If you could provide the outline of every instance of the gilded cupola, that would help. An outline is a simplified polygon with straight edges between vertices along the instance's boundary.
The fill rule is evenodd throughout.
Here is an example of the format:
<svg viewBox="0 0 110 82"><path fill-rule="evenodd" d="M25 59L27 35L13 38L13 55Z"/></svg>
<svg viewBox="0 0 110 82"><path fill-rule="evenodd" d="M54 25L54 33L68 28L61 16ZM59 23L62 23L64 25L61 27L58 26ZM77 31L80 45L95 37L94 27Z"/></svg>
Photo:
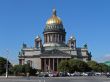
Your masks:
<svg viewBox="0 0 110 82"><path fill-rule="evenodd" d="M46 23L47 25L54 24L62 24L62 22L60 18L58 17L57 16L56 11L57 10L53 9L53 13L51 18L48 19Z"/></svg>
<svg viewBox="0 0 110 82"><path fill-rule="evenodd" d="M52 16L47 20L46 25L44 31L44 32L49 31L64 31L65 33L65 29L64 28L61 20L57 15L56 9L53 9Z"/></svg>

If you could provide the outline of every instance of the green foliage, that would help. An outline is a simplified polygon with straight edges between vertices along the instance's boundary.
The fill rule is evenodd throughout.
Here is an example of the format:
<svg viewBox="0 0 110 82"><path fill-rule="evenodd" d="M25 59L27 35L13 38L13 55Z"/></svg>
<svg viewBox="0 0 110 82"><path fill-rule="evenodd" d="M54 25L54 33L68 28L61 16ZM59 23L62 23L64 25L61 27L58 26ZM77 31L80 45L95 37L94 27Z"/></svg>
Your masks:
<svg viewBox="0 0 110 82"><path fill-rule="evenodd" d="M13 71L16 75L20 73L24 73L25 71L25 69L23 65L15 65L12 70L13 70Z"/></svg>
<svg viewBox="0 0 110 82"><path fill-rule="evenodd" d="M70 68L69 63L67 60L62 60L59 65L58 68L59 71L64 72L68 72L69 70L69 66Z"/></svg>
<svg viewBox="0 0 110 82"><path fill-rule="evenodd" d="M0 75L5 74L6 70L6 65L7 61L6 58L0 57ZM12 66L10 62L8 60L8 68L9 72Z"/></svg>
<svg viewBox="0 0 110 82"><path fill-rule="evenodd" d="M92 69L90 70L93 71L98 72L100 69L100 67L98 63L94 61L89 61L87 62L88 66Z"/></svg>
<svg viewBox="0 0 110 82"><path fill-rule="evenodd" d="M98 72L105 72L110 71L110 67L106 65L103 63L98 63L95 61L90 61L86 62L76 59L71 59L69 60L64 60L60 62L58 66L58 70L64 72L68 72L72 73L76 71L79 72L87 72L91 71Z"/></svg>
<svg viewBox="0 0 110 82"><path fill-rule="evenodd" d="M58 66L58 70L64 72L68 72L72 73L76 71L83 72L84 71L88 71L89 69L89 68L87 64L88 63L86 63L83 61L75 59L71 59L69 60L65 60L61 61L59 65Z"/></svg>
<svg viewBox="0 0 110 82"><path fill-rule="evenodd" d="M107 69L110 73L110 66L108 66Z"/></svg>
<svg viewBox="0 0 110 82"><path fill-rule="evenodd" d="M71 59L70 61L69 59L69 64L70 68L69 72L71 72L71 73L75 71L79 71L79 69L77 65L77 60Z"/></svg>
<svg viewBox="0 0 110 82"><path fill-rule="evenodd" d="M69 59L70 68L70 72L78 71L81 72L88 71L89 68L88 67L87 63L86 63L83 61L76 59L71 59L70 61Z"/></svg>
<svg viewBox="0 0 110 82"><path fill-rule="evenodd" d="M102 72L107 72L108 70L108 66L107 65L103 63L99 63L99 69L100 67L99 71Z"/></svg>
<svg viewBox="0 0 110 82"><path fill-rule="evenodd" d="M23 64L25 65L16 65L13 67L13 71L15 75L26 75L28 73L31 75L36 75L34 74L38 71L37 70L31 67L27 64Z"/></svg>
<svg viewBox="0 0 110 82"><path fill-rule="evenodd" d="M98 72L106 72L110 71L109 66L105 65L107 64L102 63L98 63L95 61L88 61L87 63L88 65L91 69L91 71Z"/></svg>

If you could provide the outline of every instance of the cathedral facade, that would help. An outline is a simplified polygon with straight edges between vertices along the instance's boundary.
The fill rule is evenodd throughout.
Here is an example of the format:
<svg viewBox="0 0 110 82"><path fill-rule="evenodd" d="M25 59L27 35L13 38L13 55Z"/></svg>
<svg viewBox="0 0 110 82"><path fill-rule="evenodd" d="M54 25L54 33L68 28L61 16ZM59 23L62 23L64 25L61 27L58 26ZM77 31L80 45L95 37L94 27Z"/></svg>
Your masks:
<svg viewBox="0 0 110 82"><path fill-rule="evenodd" d="M39 69L42 71L46 72L47 71L57 71L57 67L60 62L60 61L64 60L68 60L72 58L77 59L84 60L82 61L87 61L91 60L91 54L88 50L87 46L85 43L84 47L77 47L76 44L76 40L74 36L71 36L66 44L66 41L65 43L66 32L61 19L57 16L56 11L54 8L53 11L52 15L47 21L43 32L44 38L44 43L42 43L42 40L40 36L38 36L35 38L34 43L35 43L33 48L28 48L26 44L23 44L23 46L20 52L19 53L19 64L21 64L22 65L27 63L34 68Z"/></svg>

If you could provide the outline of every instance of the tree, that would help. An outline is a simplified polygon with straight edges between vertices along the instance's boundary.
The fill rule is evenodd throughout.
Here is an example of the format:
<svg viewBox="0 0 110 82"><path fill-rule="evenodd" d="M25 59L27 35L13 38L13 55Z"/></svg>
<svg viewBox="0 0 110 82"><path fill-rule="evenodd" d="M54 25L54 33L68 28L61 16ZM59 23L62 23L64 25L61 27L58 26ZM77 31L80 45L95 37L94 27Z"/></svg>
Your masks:
<svg viewBox="0 0 110 82"><path fill-rule="evenodd" d="M15 75L26 75L28 73L31 75L35 75L37 71L37 70L31 67L27 64L23 64L25 65L16 65L13 67L13 71Z"/></svg>
<svg viewBox="0 0 110 82"><path fill-rule="evenodd" d="M0 75L4 74L6 71L6 67L7 59L2 57L0 57ZM8 71L10 71L10 69L12 66L10 62L8 60Z"/></svg>
<svg viewBox="0 0 110 82"><path fill-rule="evenodd" d="M29 73L29 75L35 75L37 71L38 70L29 66L31 65L28 64L24 64L26 65L23 65L25 70L25 74Z"/></svg>
<svg viewBox="0 0 110 82"><path fill-rule="evenodd" d="M86 63L83 61L76 59L70 59L69 62L70 68L70 72L75 72L76 71L81 72L88 71L89 68L88 67L87 63Z"/></svg>
<svg viewBox="0 0 110 82"><path fill-rule="evenodd" d="M100 67L99 71L102 72L107 72L108 70L108 66L107 65L103 63L99 63L99 67Z"/></svg>
<svg viewBox="0 0 110 82"><path fill-rule="evenodd" d="M110 66L107 65L107 72L110 72Z"/></svg>
<svg viewBox="0 0 110 82"><path fill-rule="evenodd" d="M69 68L70 68L68 60L63 60L59 63L58 68L58 70L62 72L69 72Z"/></svg>
<svg viewBox="0 0 110 82"><path fill-rule="evenodd" d="M22 75L25 71L24 67L22 66L24 65L15 65L12 70L13 70L14 75Z"/></svg>
<svg viewBox="0 0 110 82"><path fill-rule="evenodd" d="M61 61L58 67L59 71L65 72L69 72L72 73L76 71L81 72L88 71L89 69L88 65L86 65L88 64L83 61L76 59L71 59L69 60L65 60Z"/></svg>
<svg viewBox="0 0 110 82"><path fill-rule="evenodd" d="M93 71L98 72L100 68L98 67L100 67L98 63L95 61L89 61L87 62L88 66L92 69L90 70Z"/></svg>

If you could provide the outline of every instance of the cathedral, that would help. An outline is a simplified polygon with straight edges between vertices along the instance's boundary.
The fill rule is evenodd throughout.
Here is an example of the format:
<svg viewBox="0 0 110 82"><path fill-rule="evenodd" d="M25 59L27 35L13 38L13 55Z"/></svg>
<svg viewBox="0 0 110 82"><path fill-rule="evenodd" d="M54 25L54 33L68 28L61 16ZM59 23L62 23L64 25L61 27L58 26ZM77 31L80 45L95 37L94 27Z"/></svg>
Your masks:
<svg viewBox="0 0 110 82"><path fill-rule="evenodd" d="M46 22L46 24L43 32L44 42L42 42L42 40L40 36L38 35L34 40L34 46L30 48L29 46L28 48L26 44L23 44L21 51L20 51L18 56L19 58L19 64L24 65L22 64L27 64L27 63L32 67L40 70L44 72L51 71L57 71L57 67L60 62L60 61L64 60L68 60L72 58L75 59L79 59L84 61L88 61L91 60L91 52L88 51L87 44L86 44L82 47L77 47L76 44L76 40L74 36L71 36L67 42L67 44L65 40L66 40L66 32L61 19L58 17L55 9L53 9L52 15Z"/></svg>

